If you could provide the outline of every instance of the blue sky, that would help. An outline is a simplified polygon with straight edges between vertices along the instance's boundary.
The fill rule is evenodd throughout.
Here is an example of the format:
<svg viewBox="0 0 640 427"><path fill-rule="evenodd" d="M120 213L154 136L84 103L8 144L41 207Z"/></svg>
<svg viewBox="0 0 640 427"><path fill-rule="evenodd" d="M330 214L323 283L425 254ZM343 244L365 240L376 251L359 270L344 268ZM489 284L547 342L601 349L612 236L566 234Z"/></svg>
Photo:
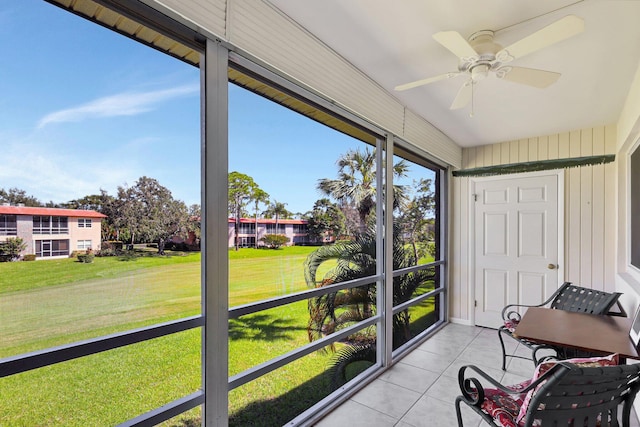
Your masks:
<svg viewBox="0 0 640 427"><path fill-rule="evenodd" d="M200 202L200 152L199 69L189 65L39 0L22 0L18 2L0 2L0 47L4 55L0 67L0 138L3 156L0 162L0 188L18 187L44 201L64 202L103 190L114 195L118 186L131 185L141 176L153 177L188 205ZM248 174L275 199L286 204L291 212L307 212L321 195L315 190L318 179L336 177L335 159L350 148L360 146L359 142L231 84L229 106L230 169Z"/></svg>

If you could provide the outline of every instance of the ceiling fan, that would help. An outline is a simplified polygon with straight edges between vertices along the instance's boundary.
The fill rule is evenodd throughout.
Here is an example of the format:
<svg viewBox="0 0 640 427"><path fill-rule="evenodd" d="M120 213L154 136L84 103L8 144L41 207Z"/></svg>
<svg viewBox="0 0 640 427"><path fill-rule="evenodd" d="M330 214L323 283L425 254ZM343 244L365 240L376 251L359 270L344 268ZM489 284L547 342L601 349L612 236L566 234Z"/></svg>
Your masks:
<svg viewBox="0 0 640 427"><path fill-rule="evenodd" d="M518 41L504 48L500 45L494 42L494 32L490 30L485 30L474 33L466 41L457 31L444 31L434 34L433 38L443 46L459 57L458 71L446 73L394 87L396 91L402 91L442 80L464 75L469 77L459 90L450 108L452 110L462 108L472 100L474 84L486 78L491 71L499 78L539 88L545 88L559 79L560 73L535 69L505 65L514 60L578 34L584 31L584 20L574 15L564 17Z"/></svg>

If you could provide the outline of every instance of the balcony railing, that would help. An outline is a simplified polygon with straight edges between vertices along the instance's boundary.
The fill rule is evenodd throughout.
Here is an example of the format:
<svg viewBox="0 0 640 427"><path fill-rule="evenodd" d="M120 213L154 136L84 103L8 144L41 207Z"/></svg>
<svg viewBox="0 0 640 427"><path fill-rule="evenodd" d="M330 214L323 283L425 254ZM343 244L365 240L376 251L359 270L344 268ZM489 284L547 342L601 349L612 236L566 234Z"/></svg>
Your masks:
<svg viewBox="0 0 640 427"><path fill-rule="evenodd" d="M13 236L17 235L17 227L4 227L0 226L0 236Z"/></svg>
<svg viewBox="0 0 640 427"><path fill-rule="evenodd" d="M69 228L67 227L33 227L33 234L47 234L51 235L62 234L68 234L69 232Z"/></svg>

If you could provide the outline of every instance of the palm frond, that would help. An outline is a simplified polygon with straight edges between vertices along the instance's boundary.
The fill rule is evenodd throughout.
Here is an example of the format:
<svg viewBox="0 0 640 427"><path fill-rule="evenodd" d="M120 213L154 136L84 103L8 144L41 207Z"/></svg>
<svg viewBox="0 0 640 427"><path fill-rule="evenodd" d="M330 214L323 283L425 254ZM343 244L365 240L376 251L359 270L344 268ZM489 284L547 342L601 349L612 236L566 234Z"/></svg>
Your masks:
<svg viewBox="0 0 640 427"><path fill-rule="evenodd" d="M327 373L330 379L332 390L335 390L347 383L352 375L354 376L366 368L376 363L376 349L374 343L366 345L347 346L337 352L335 356L332 360ZM361 365L359 369L355 365Z"/></svg>

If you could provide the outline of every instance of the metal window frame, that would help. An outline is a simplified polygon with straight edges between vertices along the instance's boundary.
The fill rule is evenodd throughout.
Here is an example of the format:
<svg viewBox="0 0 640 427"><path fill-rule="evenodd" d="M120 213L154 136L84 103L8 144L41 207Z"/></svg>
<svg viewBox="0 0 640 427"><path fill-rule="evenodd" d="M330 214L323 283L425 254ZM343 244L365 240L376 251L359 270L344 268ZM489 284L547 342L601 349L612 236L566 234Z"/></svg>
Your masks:
<svg viewBox="0 0 640 427"><path fill-rule="evenodd" d="M394 363L421 344L447 323L448 309L447 269L448 263L447 237L448 233L446 218L447 207L446 203L447 197L443 197L447 190L447 168L441 164L426 152L396 137L394 141L394 147L398 147L398 154L408 155L408 161L429 169L435 173L436 201L436 207L438 211L436 217L436 226L438 233L439 259L427 264L418 265L393 271L390 264L391 277L397 277L401 275L433 267L439 269L439 282L434 290L411 299L390 309L391 314L395 314L403 310L414 306L431 297L441 297L439 306L438 319L435 323L403 345L392 351L392 362ZM387 160L388 168L392 168L393 155ZM393 244L389 243L389 248L387 253L391 253ZM393 218L391 214L388 223L393 224ZM387 185L393 185L391 180ZM389 173L393 172L388 169ZM393 286L392 282L389 287Z"/></svg>

